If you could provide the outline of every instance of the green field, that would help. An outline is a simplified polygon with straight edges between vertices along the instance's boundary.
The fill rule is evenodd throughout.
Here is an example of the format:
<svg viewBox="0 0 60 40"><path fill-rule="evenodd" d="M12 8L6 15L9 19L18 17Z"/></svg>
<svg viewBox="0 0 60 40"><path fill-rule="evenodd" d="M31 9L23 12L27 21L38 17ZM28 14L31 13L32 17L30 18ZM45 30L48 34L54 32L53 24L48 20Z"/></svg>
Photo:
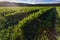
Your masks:
<svg viewBox="0 0 60 40"><path fill-rule="evenodd" d="M50 6L46 7L48 6L44 7L0 7L0 40L60 40L60 7L56 7L58 6L54 7L48 7Z"/></svg>

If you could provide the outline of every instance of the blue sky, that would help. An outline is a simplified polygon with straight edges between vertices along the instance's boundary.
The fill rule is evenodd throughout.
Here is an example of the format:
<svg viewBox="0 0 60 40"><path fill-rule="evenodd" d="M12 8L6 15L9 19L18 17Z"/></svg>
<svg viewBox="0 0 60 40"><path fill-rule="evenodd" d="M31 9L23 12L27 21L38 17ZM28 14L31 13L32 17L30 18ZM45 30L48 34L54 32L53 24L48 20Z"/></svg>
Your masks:
<svg viewBox="0 0 60 40"><path fill-rule="evenodd" d="M21 2L26 3L36 4L41 3L60 3L60 0L0 0L1 1L7 1L12 2L16 2L23 3Z"/></svg>

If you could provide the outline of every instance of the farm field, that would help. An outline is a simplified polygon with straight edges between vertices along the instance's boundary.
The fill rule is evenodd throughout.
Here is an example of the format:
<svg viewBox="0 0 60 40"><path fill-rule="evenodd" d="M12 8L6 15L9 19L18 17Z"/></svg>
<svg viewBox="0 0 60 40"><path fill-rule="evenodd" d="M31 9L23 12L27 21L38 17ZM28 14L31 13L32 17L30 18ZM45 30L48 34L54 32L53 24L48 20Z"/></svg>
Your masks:
<svg viewBox="0 0 60 40"><path fill-rule="evenodd" d="M0 7L0 40L60 40L60 7L56 6L57 7L49 7L45 6L47 7Z"/></svg>

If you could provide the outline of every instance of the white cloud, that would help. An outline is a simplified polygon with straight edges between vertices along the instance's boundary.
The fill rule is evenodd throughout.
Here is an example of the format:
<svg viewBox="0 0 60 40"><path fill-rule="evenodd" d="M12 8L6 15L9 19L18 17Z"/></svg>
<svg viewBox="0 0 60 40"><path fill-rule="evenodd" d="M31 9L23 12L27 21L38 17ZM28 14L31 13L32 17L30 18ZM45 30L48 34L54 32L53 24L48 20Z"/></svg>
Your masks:
<svg viewBox="0 0 60 40"><path fill-rule="evenodd" d="M18 2L29 3L34 4L39 3L58 3L59 2L60 4L60 0L0 0L1 1L5 1L14 2ZM49 1L50 2L48 2L48 1Z"/></svg>
<svg viewBox="0 0 60 40"><path fill-rule="evenodd" d="M29 1L29 3L34 4L43 3L41 4L46 3L55 3L59 1L60 0L27 0Z"/></svg>
<svg viewBox="0 0 60 40"><path fill-rule="evenodd" d="M1 1L7 1L12 2L16 2L18 0L0 0Z"/></svg>
<svg viewBox="0 0 60 40"><path fill-rule="evenodd" d="M56 2L60 2L60 0L56 0Z"/></svg>

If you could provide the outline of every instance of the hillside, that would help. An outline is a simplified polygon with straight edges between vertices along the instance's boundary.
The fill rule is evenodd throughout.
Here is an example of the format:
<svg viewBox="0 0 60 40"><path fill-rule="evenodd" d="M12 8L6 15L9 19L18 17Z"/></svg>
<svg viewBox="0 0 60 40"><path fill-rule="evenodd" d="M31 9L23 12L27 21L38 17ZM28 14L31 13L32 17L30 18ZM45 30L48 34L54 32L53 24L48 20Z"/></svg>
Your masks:
<svg viewBox="0 0 60 40"><path fill-rule="evenodd" d="M0 40L60 40L60 7L56 6L55 7L49 6L51 7L46 6L47 4L43 4L45 5L44 7L42 4L33 4L34 5L30 4L18 3L4 2L2 2L1 1L0 6L4 6L2 7L0 7ZM30 6L28 7L13 7L15 6ZM37 5L39 5L39 6L39 8L38 6ZM51 3L50 5L52 5ZM42 5L41 7L40 5ZM37 6L36 8L35 6L36 6ZM10 7L7 7L8 6Z"/></svg>
<svg viewBox="0 0 60 40"><path fill-rule="evenodd" d="M8 2L0 2L0 7L3 7L1 6L5 7L9 7L20 6L60 6L60 3L56 3L50 4L30 4L24 3L20 3Z"/></svg>

